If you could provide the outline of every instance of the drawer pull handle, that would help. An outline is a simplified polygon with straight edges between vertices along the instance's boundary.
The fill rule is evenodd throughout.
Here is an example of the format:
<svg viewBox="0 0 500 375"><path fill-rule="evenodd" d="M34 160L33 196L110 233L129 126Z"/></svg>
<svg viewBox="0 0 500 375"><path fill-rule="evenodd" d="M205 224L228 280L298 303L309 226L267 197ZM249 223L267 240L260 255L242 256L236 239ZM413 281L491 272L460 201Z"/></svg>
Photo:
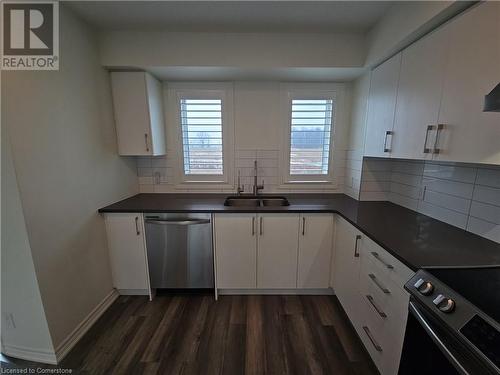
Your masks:
<svg viewBox="0 0 500 375"><path fill-rule="evenodd" d="M363 237L360 235L356 235L355 242L354 253L354 257L359 257L358 244L359 240Z"/></svg>
<svg viewBox="0 0 500 375"><path fill-rule="evenodd" d="M390 147L389 149L387 146L387 140L389 135L391 135L391 142L392 144L392 139L393 131L386 131L385 135L384 144L384 153L387 153L392 151Z"/></svg>
<svg viewBox="0 0 500 375"><path fill-rule="evenodd" d="M433 130L434 128L434 126L432 125L428 125L426 131L425 135L424 146L423 153L426 154L430 153L431 151L431 149L427 147L429 132Z"/></svg>
<svg viewBox="0 0 500 375"><path fill-rule="evenodd" d="M375 349L379 352L382 352L383 350L382 348L377 342L372 335L368 327L366 326L364 326L362 327L365 332L367 336L370 340Z"/></svg>
<svg viewBox="0 0 500 375"><path fill-rule="evenodd" d="M304 237L305 233L306 219L305 217L301 218L303 219L302 222L303 220L302 230L302 234Z"/></svg>
<svg viewBox="0 0 500 375"><path fill-rule="evenodd" d="M385 318L387 317L386 313L384 312L376 305L374 300L372 296L368 295L366 295L367 300L369 301L372 306L376 311L378 313L380 317Z"/></svg>
<svg viewBox="0 0 500 375"><path fill-rule="evenodd" d="M259 227L260 232L260 236L264 235L263 234L263 217L260 217L260 224L259 222L260 228Z"/></svg>
<svg viewBox="0 0 500 375"><path fill-rule="evenodd" d="M135 217L135 221L136 235L140 235L140 232L138 222L139 218L137 217Z"/></svg>
<svg viewBox="0 0 500 375"><path fill-rule="evenodd" d="M392 265L387 263L381 258L377 252L371 252L372 256L382 263L383 265L389 269L394 269L394 265L393 267Z"/></svg>
<svg viewBox="0 0 500 375"><path fill-rule="evenodd" d="M441 151L440 147L439 149L438 146L439 140L441 131L444 129L444 125L442 124L438 124L437 127L436 135L435 139L434 146L433 154L439 154Z"/></svg>
<svg viewBox="0 0 500 375"><path fill-rule="evenodd" d="M374 284L386 294L390 294L390 290L389 290L382 285L378 280L374 274L369 274L370 279L374 282Z"/></svg>
<svg viewBox="0 0 500 375"><path fill-rule="evenodd" d="M148 134L146 132L144 135L145 141L146 151L149 152L148 138Z"/></svg>
<svg viewBox="0 0 500 375"><path fill-rule="evenodd" d="M252 217L252 236L256 235L255 234L255 217Z"/></svg>

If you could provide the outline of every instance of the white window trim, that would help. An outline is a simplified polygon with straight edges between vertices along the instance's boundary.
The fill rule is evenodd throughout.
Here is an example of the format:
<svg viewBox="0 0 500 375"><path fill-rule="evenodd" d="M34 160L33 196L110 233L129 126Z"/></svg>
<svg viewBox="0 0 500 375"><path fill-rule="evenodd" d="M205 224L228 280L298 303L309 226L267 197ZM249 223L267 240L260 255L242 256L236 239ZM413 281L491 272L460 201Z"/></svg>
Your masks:
<svg viewBox="0 0 500 375"><path fill-rule="evenodd" d="M189 189L215 190L228 189L234 189L234 124L233 83L188 82L184 83L178 82L167 84L168 96L168 100L167 107L171 114L172 124L176 129L176 141L173 146L173 155L176 155L174 184L174 188L182 190ZM223 175L186 175L184 172L184 160L182 130L180 107L179 103L181 99L222 99L222 126L223 160Z"/></svg>
<svg viewBox="0 0 500 375"><path fill-rule="evenodd" d="M334 166L334 156L338 142L336 138L344 110L344 96L345 86L342 84L326 83L298 83L294 84L281 84L282 112L283 116L282 127L281 155L280 159L282 168L281 183L279 188L284 189L296 188L299 184L301 189L324 189L325 187L336 189L338 184L335 177L336 173ZM303 176L290 174L290 158L291 116L292 108L291 103L293 99L332 99L334 104L334 108L332 116L332 127L330 137L329 167L327 175L311 175Z"/></svg>

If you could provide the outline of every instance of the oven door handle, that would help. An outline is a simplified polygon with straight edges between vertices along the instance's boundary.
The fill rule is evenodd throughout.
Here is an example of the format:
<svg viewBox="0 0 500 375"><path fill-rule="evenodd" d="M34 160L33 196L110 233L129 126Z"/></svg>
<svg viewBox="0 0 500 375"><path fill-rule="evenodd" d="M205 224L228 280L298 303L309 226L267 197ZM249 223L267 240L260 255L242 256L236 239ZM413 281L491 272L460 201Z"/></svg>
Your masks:
<svg viewBox="0 0 500 375"><path fill-rule="evenodd" d="M414 303L410 301L409 304L409 311L416 319L432 340L436 344L440 350L461 375L470 375L470 373L465 369L454 355L450 351L425 319L422 314Z"/></svg>

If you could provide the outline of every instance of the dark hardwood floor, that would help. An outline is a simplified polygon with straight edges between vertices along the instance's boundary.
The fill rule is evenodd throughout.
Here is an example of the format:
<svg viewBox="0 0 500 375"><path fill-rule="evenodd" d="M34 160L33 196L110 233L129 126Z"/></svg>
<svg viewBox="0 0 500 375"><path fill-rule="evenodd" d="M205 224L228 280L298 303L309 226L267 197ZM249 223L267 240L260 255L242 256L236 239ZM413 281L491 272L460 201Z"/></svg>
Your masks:
<svg viewBox="0 0 500 375"><path fill-rule="evenodd" d="M378 374L334 296L221 296L216 303L212 296L187 296L158 296L151 303L144 297L133 297L121 296L98 321L57 368L71 368L74 374L178 374L189 375L221 374L225 375L254 374ZM11 359L6 366L11 367L37 367L37 364Z"/></svg>

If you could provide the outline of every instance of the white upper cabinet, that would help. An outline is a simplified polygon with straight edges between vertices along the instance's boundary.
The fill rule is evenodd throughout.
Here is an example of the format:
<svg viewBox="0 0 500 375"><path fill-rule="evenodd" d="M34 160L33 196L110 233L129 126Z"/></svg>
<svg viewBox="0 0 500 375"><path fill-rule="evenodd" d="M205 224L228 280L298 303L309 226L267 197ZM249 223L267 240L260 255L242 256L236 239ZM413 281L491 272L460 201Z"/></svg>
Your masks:
<svg viewBox="0 0 500 375"><path fill-rule="evenodd" d="M397 158L418 159L425 159L432 158L432 150L434 143L439 113L439 109L443 86L443 79L445 71L447 49L449 41L449 29L445 27L431 33L406 49L402 53L401 69L398 88L394 129L394 136L392 142L392 156Z"/></svg>
<svg viewBox="0 0 500 375"><path fill-rule="evenodd" d="M119 155L164 155L166 150L165 141L165 128L163 110L162 88L161 83L148 73L144 72L111 72L111 79L114 109L117 133Z"/></svg>
<svg viewBox="0 0 500 375"><path fill-rule="evenodd" d="M490 92L500 81L500 2L486 2L473 8L455 20L448 26L450 30L449 51L448 59L444 76L444 84L438 123L443 124L443 128L440 132L437 144L437 149L433 159L451 161L500 164L500 114L492 112L482 112L484 99L484 95Z"/></svg>
<svg viewBox="0 0 500 375"><path fill-rule="evenodd" d="M256 214L217 214L215 217L215 231L217 282L217 288L238 289L255 289L257 285L256 277L257 245L257 239Z"/></svg>
<svg viewBox="0 0 500 375"><path fill-rule="evenodd" d="M297 283L297 288L314 288L323 289L329 287L330 269L332 249L333 231L333 214L301 214L300 219Z"/></svg>
<svg viewBox="0 0 500 375"><path fill-rule="evenodd" d="M297 287L297 263L299 220L299 214L270 213L268 214L258 214L258 221L257 274L257 287L267 289L285 289Z"/></svg>
<svg viewBox="0 0 500 375"><path fill-rule="evenodd" d="M390 156L392 146L394 119L399 77L401 65L401 52L394 56L372 71L368 107L367 124L365 146L365 155L375 157L386 157Z"/></svg>

